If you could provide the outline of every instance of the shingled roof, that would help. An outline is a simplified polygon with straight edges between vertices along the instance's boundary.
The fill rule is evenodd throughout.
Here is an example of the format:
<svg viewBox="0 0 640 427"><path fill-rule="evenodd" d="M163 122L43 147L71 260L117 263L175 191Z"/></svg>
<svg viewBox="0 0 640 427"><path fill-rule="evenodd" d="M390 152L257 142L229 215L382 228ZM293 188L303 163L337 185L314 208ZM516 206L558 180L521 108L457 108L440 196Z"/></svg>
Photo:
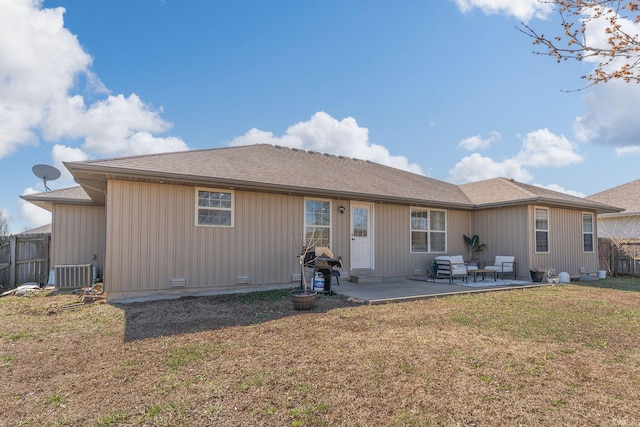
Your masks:
<svg viewBox="0 0 640 427"><path fill-rule="evenodd" d="M496 178L460 185L460 189L464 192L476 208L488 208L500 206L516 205L536 203L543 205L570 207L582 209L592 209L600 213L618 212L618 209L601 202L578 197L532 185L521 183L511 179L503 178Z"/></svg>
<svg viewBox="0 0 640 427"><path fill-rule="evenodd" d="M264 144L125 157L64 163L81 186L23 197L30 202L49 209L51 204L66 199L68 203L104 205L108 179L113 179L245 190L401 204L470 210L532 203L581 209L592 209L599 213L612 213L620 210L599 201L586 199L502 178L497 178L458 186L431 178L368 161L292 148Z"/></svg>
<svg viewBox="0 0 640 427"><path fill-rule="evenodd" d="M82 187L78 186L65 188L51 191L20 196L21 198L47 210L51 211L54 203L90 205L95 204Z"/></svg>
<svg viewBox="0 0 640 427"><path fill-rule="evenodd" d="M427 204L434 206L472 209L472 205L466 196L456 185L368 161L298 149L262 144L254 145L158 154L69 163L64 164L95 201L106 189L106 180L110 178L193 185L207 185L225 188L245 189L303 195L331 197L420 205Z"/></svg>
<svg viewBox="0 0 640 427"><path fill-rule="evenodd" d="M635 214L633 215L640 214L640 179L591 195L586 198L593 201L594 201L619 207L623 210L622 214L626 215Z"/></svg>

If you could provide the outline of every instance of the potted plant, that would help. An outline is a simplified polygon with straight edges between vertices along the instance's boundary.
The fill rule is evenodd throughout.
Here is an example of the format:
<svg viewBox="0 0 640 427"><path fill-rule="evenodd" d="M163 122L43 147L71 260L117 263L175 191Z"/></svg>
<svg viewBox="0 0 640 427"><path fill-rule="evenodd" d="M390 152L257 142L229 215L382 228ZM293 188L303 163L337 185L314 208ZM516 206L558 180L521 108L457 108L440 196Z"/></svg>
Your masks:
<svg viewBox="0 0 640 427"><path fill-rule="evenodd" d="M559 280L558 275L557 275L555 270L553 269L548 268L546 272L547 276L547 283L550 284L558 284L559 282Z"/></svg>
<svg viewBox="0 0 640 427"><path fill-rule="evenodd" d="M293 289L290 293L292 303L295 310L311 310L315 305L317 296L317 292L310 289L304 270L306 264L312 263L315 253L312 246L307 245L303 247L302 253L299 256L300 269L301 277L299 289Z"/></svg>
<svg viewBox="0 0 640 427"><path fill-rule="evenodd" d="M464 241L469 247L471 258L470 265L477 265L478 259L478 255L487 248L487 245L479 242L479 236L477 235L470 237L466 235L463 235Z"/></svg>
<svg viewBox="0 0 640 427"><path fill-rule="evenodd" d="M532 282L542 282L545 272L543 269L538 268L534 266L530 269L530 273Z"/></svg>

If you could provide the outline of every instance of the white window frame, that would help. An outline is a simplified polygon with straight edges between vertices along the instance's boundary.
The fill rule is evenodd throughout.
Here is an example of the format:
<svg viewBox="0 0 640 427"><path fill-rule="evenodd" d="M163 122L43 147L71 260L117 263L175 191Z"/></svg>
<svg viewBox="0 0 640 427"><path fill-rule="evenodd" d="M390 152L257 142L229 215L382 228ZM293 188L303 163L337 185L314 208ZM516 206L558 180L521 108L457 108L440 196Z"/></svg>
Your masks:
<svg viewBox="0 0 640 427"><path fill-rule="evenodd" d="M550 209L546 207L542 207L534 206L534 216L533 220L534 224L534 237L535 253L550 253ZM537 224L536 213L537 210L546 211L546 229L538 228ZM547 239L546 238L547 247L547 251L538 251L538 238L537 236L539 232L542 233L542 232L546 233Z"/></svg>
<svg viewBox="0 0 640 427"><path fill-rule="evenodd" d="M235 192L232 190L201 187L195 187L195 225L198 227L207 227L230 228L234 228L235 206ZM223 207L213 207L199 206L199 192L204 191L210 193L223 193L231 195L231 205L229 208ZM222 211L230 211L230 224L199 224L199 210Z"/></svg>
<svg viewBox="0 0 640 427"><path fill-rule="evenodd" d="M307 242L307 228L312 227L316 229L321 228L328 230L328 241L325 247L331 247L332 237L333 212L332 205L332 201L328 199L309 197L305 197L304 200L304 207L303 230L303 243L305 246L310 242ZM307 203L311 201L316 202L328 203L329 225L318 225L314 224L310 225L307 224ZM312 245L315 246L323 246L323 244Z"/></svg>
<svg viewBox="0 0 640 427"><path fill-rule="evenodd" d="M582 236L583 236L582 240L583 252L586 253L591 253L595 252L595 242L594 238L595 234L595 228L596 224L595 223L596 219L594 214L590 212L582 212L582 220L581 224L582 230ZM590 234L591 238L591 250L589 251L585 250L585 236ZM589 216L591 219L591 231L585 231L585 216Z"/></svg>
<svg viewBox="0 0 640 427"><path fill-rule="evenodd" d="M419 207L410 207L409 212L409 247L410 253L447 253L447 211L440 209L434 209ZM445 223L444 230L431 230L431 212L442 212L444 215L444 221ZM414 228L413 217L413 211L427 212L427 225L426 229ZM418 251L414 250L413 237L413 232L418 233L426 233L426 251ZM431 251L431 244L432 234L444 234L444 251Z"/></svg>

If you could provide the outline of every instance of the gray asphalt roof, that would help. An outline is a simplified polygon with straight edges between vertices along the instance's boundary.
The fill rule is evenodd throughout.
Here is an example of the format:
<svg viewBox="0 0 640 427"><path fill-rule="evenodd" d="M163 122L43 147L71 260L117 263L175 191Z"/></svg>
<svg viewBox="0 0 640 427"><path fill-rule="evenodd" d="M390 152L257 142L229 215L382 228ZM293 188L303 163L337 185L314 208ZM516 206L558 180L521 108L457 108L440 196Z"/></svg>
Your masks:
<svg viewBox="0 0 640 427"><path fill-rule="evenodd" d="M190 181L210 180L212 184L219 183L229 185L264 188L299 193L312 193L317 190L338 196L410 203L426 202L459 207L470 207L470 202L458 186L431 178L364 160L264 144L128 157L65 164L73 174L99 170L110 176L132 175Z"/></svg>
<svg viewBox="0 0 640 427"><path fill-rule="evenodd" d="M106 179L123 179L191 185L206 185L317 196L335 197L438 207L450 207L462 209L478 209L506 205L535 203L591 209L601 212L617 212L615 208L599 201L577 197L504 178L497 178L457 186L453 184L368 161L292 148L263 144L135 156L65 163L84 190L76 188L23 197L31 202L45 202L53 198L63 199L67 197L80 204L92 199L98 203L106 190Z"/></svg>
<svg viewBox="0 0 640 427"><path fill-rule="evenodd" d="M587 197L587 199L619 207L623 209L625 214L636 213L640 213L640 179L630 182L595 194Z"/></svg>
<svg viewBox="0 0 640 427"><path fill-rule="evenodd" d="M486 180L460 185L461 189L476 207L489 207L498 205L532 203L560 205L591 208L604 212L616 211L612 207L598 201L582 198L532 185L521 183L511 179L503 178L495 178Z"/></svg>

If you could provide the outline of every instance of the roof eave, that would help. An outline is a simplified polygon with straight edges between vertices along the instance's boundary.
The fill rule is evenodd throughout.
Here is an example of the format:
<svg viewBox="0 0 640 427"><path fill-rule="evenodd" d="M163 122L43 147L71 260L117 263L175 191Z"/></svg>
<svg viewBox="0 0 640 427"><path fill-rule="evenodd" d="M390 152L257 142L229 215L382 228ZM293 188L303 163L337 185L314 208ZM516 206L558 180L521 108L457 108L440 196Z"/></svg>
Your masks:
<svg viewBox="0 0 640 427"><path fill-rule="evenodd" d="M79 163L66 165L76 177L76 182L82 186L94 200L95 195L91 194L93 190L106 192L107 175L125 179L166 184L170 183L194 186L212 186L230 189L252 191L261 191L273 193L281 193L295 195L357 200L420 206L431 206L444 208L470 210L474 208L471 203L445 202L437 200L430 200L364 193L332 190L313 187L307 187L266 183L251 181L217 178L211 178L194 175L179 174L164 172L125 169L93 165L86 167ZM102 179L96 180L97 176Z"/></svg>
<svg viewBox="0 0 640 427"><path fill-rule="evenodd" d="M97 205L91 200L82 199L66 198L54 198L38 196L26 195L21 195L20 198L46 210L52 212L53 208L53 205L58 204L74 205L93 206Z"/></svg>
<svg viewBox="0 0 640 427"><path fill-rule="evenodd" d="M489 209L496 208L517 206L537 204L541 205L567 208L579 210L587 210L594 211L599 214L604 213L615 213L620 211L620 209L615 207L601 204L587 203L583 203L566 200L559 200L540 197L532 197L530 198L497 202L493 202L475 205L475 209Z"/></svg>

